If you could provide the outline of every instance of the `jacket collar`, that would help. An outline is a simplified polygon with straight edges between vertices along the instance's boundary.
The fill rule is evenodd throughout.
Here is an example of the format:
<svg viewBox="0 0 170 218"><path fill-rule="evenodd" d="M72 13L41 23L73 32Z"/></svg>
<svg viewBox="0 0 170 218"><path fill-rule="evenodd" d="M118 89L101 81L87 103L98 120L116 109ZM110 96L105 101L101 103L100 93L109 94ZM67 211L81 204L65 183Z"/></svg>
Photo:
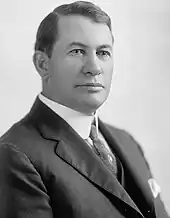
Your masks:
<svg viewBox="0 0 170 218"><path fill-rule="evenodd" d="M63 159L66 162L92 182L104 189L115 196L120 200L123 201L138 212L143 217L139 210L133 201L122 186L120 184L115 177L101 162L96 154L93 153L91 149L81 137L75 131L70 125L65 121L44 104L37 98L29 114L29 117L40 132L43 137L47 139L52 140L56 143L55 151L56 155ZM107 139L111 140L110 135L109 136L105 133L107 132L104 126L100 120L99 127L106 138Z"/></svg>

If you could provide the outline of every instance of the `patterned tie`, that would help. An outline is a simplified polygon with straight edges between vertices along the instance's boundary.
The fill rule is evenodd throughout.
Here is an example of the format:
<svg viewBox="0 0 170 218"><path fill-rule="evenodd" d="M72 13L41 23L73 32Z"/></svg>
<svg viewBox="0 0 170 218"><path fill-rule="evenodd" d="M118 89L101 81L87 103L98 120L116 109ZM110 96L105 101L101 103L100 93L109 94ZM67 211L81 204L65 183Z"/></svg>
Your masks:
<svg viewBox="0 0 170 218"><path fill-rule="evenodd" d="M107 150L104 144L98 137L95 125L92 124L91 128L90 137L93 143L93 148L94 150L99 156L104 163L115 175L117 177L118 170L117 165L117 161L115 156Z"/></svg>

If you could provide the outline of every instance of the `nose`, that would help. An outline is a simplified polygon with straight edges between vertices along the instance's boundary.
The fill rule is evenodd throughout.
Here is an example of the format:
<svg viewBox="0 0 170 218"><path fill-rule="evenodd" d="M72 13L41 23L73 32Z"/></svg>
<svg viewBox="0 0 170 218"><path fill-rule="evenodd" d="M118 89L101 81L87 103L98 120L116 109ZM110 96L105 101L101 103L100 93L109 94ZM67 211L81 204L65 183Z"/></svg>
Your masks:
<svg viewBox="0 0 170 218"><path fill-rule="evenodd" d="M94 55L92 55L88 57L87 58L85 61L83 71L84 74L92 75L93 76L98 75L102 73L102 71L99 60L96 55L95 53Z"/></svg>

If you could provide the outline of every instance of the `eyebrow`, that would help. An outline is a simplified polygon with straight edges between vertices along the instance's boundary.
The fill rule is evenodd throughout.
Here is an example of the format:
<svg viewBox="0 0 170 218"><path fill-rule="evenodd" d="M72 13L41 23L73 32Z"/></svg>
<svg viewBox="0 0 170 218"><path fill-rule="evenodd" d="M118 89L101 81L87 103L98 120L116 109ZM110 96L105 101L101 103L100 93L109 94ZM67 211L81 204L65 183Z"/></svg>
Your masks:
<svg viewBox="0 0 170 218"><path fill-rule="evenodd" d="M89 46L84 44L80 42L74 42L70 43L67 47L67 49L68 49L74 46L77 46L85 48L89 48ZM104 44L99 46L98 45L97 50L100 49L108 49L112 50L112 46L108 44Z"/></svg>

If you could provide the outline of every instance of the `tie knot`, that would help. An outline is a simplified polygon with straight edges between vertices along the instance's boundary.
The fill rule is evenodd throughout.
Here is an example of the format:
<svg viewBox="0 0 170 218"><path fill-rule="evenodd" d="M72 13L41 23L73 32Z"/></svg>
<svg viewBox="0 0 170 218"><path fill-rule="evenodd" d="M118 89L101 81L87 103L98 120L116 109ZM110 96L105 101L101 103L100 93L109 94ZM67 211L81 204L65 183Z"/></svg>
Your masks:
<svg viewBox="0 0 170 218"><path fill-rule="evenodd" d="M96 127L93 123L91 126L90 137L93 141L94 140L98 138Z"/></svg>

